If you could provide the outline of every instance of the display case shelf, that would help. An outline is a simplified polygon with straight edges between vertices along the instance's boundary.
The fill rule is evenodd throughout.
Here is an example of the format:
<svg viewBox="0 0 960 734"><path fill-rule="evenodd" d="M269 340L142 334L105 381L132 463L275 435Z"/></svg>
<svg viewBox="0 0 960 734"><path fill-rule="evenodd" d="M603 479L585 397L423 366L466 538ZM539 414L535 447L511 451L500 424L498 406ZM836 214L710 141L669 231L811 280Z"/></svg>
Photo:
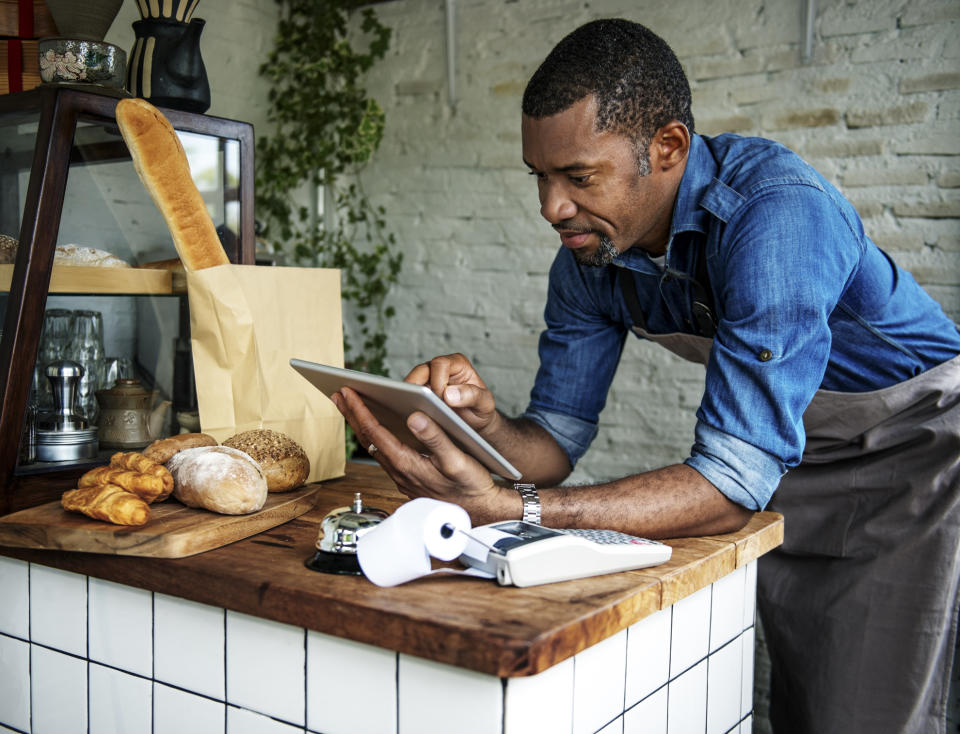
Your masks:
<svg viewBox="0 0 960 734"><path fill-rule="evenodd" d="M172 295L178 292L174 290L171 271L134 268L115 268L56 265L52 268L48 292L52 294L102 294L125 295ZM14 265L0 265L0 291L9 292L14 270Z"/></svg>
<svg viewBox="0 0 960 734"><path fill-rule="evenodd" d="M83 267L54 264L56 246L71 243L104 249L135 266L171 258L176 254L164 222L138 180L115 120L115 109L124 92L45 84L28 92L0 95L0 233L18 240L14 264L0 266L0 299L5 305L0 353L0 515L51 500L75 483L84 466L66 463L59 473L52 467L19 467L19 445L30 394L48 294L83 301L91 296L147 298L176 296L177 305L162 297L155 312L173 313L171 325L182 338L188 325L183 272L163 269ZM177 132L192 166L200 159L215 176L216 188L201 190L231 263L255 264L255 246L253 207L253 128L249 123L161 108Z"/></svg>

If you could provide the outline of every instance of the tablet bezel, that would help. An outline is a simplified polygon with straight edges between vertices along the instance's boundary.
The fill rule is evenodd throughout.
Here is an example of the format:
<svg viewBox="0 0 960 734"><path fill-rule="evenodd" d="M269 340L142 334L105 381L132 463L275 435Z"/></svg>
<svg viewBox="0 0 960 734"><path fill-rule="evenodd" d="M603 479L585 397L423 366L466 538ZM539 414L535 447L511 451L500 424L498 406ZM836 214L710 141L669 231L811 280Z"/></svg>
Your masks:
<svg viewBox="0 0 960 734"><path fill-rule="evenodd" d="M490 471L505 478L519 480L523 475L433 392L428 387L358 371L294 358L290 360L290 365L316 388L329 397L345 386L351 388L363 398L366 406L377 419L401 441L421 453L427 453L427 449L406 427L406 418L415 411L421 411L434 420L459 447L479 461Z"/></svg>

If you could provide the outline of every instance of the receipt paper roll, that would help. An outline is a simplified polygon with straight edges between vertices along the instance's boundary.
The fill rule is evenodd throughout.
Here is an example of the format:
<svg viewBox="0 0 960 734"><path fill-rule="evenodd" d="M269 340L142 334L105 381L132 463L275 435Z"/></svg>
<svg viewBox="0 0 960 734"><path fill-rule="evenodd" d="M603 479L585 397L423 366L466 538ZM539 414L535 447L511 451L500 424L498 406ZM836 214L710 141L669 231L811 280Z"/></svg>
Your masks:
<svg viewBox="0 0 960 734"><path fill-rule="evenodd" d="M372 582L380 586L394 586L431 573L431 556L443 561L449 561L458 557L466 547L468 537L460 532L451 532L451 528L466 531L472 529L467 511L457 505L428 498L417 498L402 505L390 516L360 538L357 544L358 562L365 576Z"/></svg>

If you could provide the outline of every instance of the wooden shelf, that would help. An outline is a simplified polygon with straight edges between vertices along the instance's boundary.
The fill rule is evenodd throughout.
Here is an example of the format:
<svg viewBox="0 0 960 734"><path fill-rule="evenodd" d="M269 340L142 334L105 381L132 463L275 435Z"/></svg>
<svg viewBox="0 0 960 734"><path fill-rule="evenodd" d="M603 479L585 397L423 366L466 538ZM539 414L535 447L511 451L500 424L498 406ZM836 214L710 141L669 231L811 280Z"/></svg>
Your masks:
<svg viewBox="0 0 960 734"><path fill-rule="evenodd" d="M90 294L171 295L175 292L172 285L171 273L167 270L68 266L55 265L52 269L49 292L54 293ZM9 292L14 265L0 265L0 291Z"/></svg>

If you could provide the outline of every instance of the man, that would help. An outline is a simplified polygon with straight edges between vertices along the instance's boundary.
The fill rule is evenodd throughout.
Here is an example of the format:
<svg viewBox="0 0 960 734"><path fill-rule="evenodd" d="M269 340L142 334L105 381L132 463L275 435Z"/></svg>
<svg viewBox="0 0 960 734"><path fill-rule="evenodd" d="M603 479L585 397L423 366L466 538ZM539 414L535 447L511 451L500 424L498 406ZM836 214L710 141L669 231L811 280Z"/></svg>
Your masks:
<svg viewBox="0 0 960 734"><path fill-rule="evenodd" d="M829 183L791 152L769 141L724 135L712 139L695 134L687 80L670 47L643 26L614 19L586 24L561 41L530 80L523 98L523 160L538 183L542 216L559 232L562 246L552 267L537 377L525 415L513 420L497 412L493 396L464 356L450 355L416 367L406 379L431 386L539 489L498 484L421 413L410 415L408 426L432 451L428 458L406 447L375 421L354 392L344 389L334 401L405 495L437 497L465 506L475 524L524 517L555 527L611 528L651 537L723 533L741 528L753 511L768 507L785 513L785 545L759 562L758 601L773 662L771 716L777 732L942 732L958 601L960 504L960 332L930 297L867 238L855 210ZM557 488L588 448L627 334L631 330L707 367L691 455L685 462L591 487Z"/></svg>

